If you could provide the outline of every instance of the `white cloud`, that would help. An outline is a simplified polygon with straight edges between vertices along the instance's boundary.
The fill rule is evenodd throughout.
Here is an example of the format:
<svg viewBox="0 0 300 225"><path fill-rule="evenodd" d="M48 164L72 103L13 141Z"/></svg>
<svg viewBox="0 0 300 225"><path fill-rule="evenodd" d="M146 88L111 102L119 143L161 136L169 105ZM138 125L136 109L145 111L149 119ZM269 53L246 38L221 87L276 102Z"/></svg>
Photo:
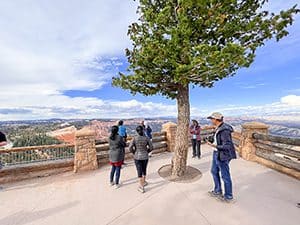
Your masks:
<svg viewBox="0 0 300 225"><path fill-rule="evenodd" d="M0 107L0 120L31 119L67 118L121 118L144 117L172 116L176 116L176 105L169 105L158 103L149 102L143 103L135 100L125 101L104 101L97 98L78 97L74 98L69 97L58 94L46 95L26 96L18 102L13 101L11 102L7 102L5 107ZM40 101L40 105L35 104Z"/></svg>
<svg viewBox="0 0 300 225"><path fill-rule="evenodd" d="M134 2L112 0L72 1L72 5L68 0L60 1L56 0L52 1L18 1L2 0L0 4L0 73L1 79L0 88L22 86L27 87L27 92L31 92L32 86L40 84L50 92L69 90L93 90L102 86L113 74L107 73L106 67L112 65L116 67L120 65L117 59L111 60L110 65L102 61L103 58L119 55L123 55L124 48L128 46L129 41L126 35L128 24L136 18L135 10L136 6Z"/></svg>
<svg viewBox="0 0 300 225"><path fill-rule="evenodd" d="M282 98L281 97L281 102L284 104L291 106L291 107L296 106L296 107L299 106L300 108L300 96L294 95L290 95L286 96Z"/></svg>
<svg viewBox="0 0 300 225"><path fill-rule="evenodd" d="M281 98L280 101L268 104L263 105L259 105L237 106L221 107L217 107L211 110L212 111L219 111L224 113L225 115L230 116L242 116L240 115L247 116L255 116L272 115L276 115L291 114L295 113L300 115L300 96L294 95L289 95Z"/></svg>

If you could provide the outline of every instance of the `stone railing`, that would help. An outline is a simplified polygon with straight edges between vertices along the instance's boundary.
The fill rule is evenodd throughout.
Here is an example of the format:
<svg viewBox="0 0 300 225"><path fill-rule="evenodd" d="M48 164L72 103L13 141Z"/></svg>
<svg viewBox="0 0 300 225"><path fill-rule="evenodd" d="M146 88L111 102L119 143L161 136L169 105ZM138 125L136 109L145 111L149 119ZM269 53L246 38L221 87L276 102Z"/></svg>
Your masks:
<svg viewBox="0 0 300 225"><path fill-rule="evenodd" d="M159 133L155 133L154 132L152 141L154 150L153 151L152 153L155 154L168 151L168 147L166 139L166 132L161 132ZM96 145L97 157L98 165L100 166L101 164L108 163L109 153L108 154L109 148L109 144L106 142L102 141L100 144ZM132 137L128 137L127 143L127 147L125 149L125 159L132 158L133 155L129 152L128 147Z"/></svg>
<svg viewBox="0 0 300 225"><path fill-rule="evenodd" d="M294 177L300 180L300 139L294 138L289 138L277 136L273 136L268 134L268 126L262 123L253 122L251 123L247 123L242 125L241 140L238 149L240 156L245 159L256 162L276 170Z"/></svg>
<svg viewBox="0 0 300 225"><path fill-rule="evenodd" d="M0 162L3 167L0 171L0 184L32 178L38 177L42 177L69 171L73 171L76 173L81 171L97 169L101 164L108 162L108 153L109 147L107 142L103 141L100 142L95 140L95 132L87 129L83 129L76 132L75 137L75 145L70 145L64 144L58 145L36 146L0 150ZM154 154L172 150L168 147L166 133L167 132L163 131L162 132L153 134L153 138ZM126 148L126 158L133 157ZM129 137L128 142L130 141L131 137ZM172 135L171 138L175 138Z"/></svg>
<svg viewBox="0 0 300 225"><path fill-rule="evenodd" d="M235 147L236 151L240 152L238 151L240 151L240 147L239 147L240 145L242 136L240 132L234 132L232 133L232 137Z"/></svg>
<svg viewBox="0 0 300 225"><path fill-rule="evenodd" d="M76 173L81 171L97 169L100 165L108 162L108 154L109 146L107 142L103 141L96 141L94 132L87 129L83 129L76 132L75 137L75 145L61 145L39 146L19 148L14 148L7 150L0 150L0 160L4 166L0 171L0 183L20 180L29 178L46 176L72 170ZM268 126L262 123L252 122L243 124L241 133L235 132L232 135L236 149L241 157L246 160L257 162L274 169L300 179L300 140L273 136L268 135ZM163 125L162 131L153 135L154 154L167 151L173 153L175 146L177 124L173 123L167 123ZM205 127L201 132L202 140L211 135L215 132L211 127ZM132 156L126 147L126 158L131 158ZM127 146L131 138L129 136Z"/></svg>

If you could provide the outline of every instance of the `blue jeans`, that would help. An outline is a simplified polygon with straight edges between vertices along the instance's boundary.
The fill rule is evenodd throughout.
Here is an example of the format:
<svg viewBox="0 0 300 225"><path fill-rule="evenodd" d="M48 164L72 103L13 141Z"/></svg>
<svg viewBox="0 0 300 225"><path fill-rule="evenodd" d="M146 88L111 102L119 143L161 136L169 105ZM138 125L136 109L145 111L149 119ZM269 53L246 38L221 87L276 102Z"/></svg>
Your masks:
<svg viewBox="0 0 300 225"><path fill-rule="evenodd" d="M229 163L230 161L229 160L225 161L220 161L218 158L218 153L219 152L215 151L213 153L213 159L212 164L211 171L213 178L215 187L214 190L215 193L222 193L222 189L220 175L221 172L221 176L224 183L225 192L224 197L227 199L231 199L233 198L232 189L232 182L230 172Z"/></svg>
<svg viewBox="0 0 300 225"><path fill-rule="evenodd" d="M115 184L117 184L118 186L119 182L121 169L121 166L115 167L117 166L112 166L110 176L110 182L112 183L115 175Z"/></svg>

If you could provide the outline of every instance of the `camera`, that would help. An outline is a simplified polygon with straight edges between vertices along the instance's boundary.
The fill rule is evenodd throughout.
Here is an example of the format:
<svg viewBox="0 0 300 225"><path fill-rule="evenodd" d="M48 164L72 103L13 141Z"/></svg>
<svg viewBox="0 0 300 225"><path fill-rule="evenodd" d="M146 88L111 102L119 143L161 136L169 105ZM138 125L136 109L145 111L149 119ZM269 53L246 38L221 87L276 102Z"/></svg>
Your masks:
<svg viewBox="0 0 300 225"><path fill-rule="evenodd" d="M212 135L205 137L204 140L206 142L214 143L214 135Z"/></svg>

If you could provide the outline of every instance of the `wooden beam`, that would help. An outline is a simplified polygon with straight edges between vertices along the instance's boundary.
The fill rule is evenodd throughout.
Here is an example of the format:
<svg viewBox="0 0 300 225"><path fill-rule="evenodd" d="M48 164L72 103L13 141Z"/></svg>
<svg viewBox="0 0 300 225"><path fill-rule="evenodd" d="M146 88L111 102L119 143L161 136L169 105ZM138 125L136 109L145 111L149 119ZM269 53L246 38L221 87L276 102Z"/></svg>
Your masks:
<svg viewBox="0 0 300 225"><path fill-rule="evenodd" d="M256 154L256 155L267 160L271 161L280 165L291 169L296 169L294 170L300 171L300 163L298 162L281 157L276 156L273 152L266 150L258 148L257 147Z"/></svg>
<svg viewBox="0 0 300 225"><path fill-rule="evenodd" d="M261 149L263 149L277 153L278 153L289 156L299 159L300 159L300 151L295 150L288 148L283 147L272 144L272 141L270 144L264 143L260 141L256 143L253 144L258 148Z"/></svg>
<svg viewBox="0 0 300 225"><path fill-rule="evenodd" d="M289 145L300 146L300 138L292 138L277 136L268 135L255 133L253 134L253 138L259 140L268 141L272 142L285 144Z"/></svg>

